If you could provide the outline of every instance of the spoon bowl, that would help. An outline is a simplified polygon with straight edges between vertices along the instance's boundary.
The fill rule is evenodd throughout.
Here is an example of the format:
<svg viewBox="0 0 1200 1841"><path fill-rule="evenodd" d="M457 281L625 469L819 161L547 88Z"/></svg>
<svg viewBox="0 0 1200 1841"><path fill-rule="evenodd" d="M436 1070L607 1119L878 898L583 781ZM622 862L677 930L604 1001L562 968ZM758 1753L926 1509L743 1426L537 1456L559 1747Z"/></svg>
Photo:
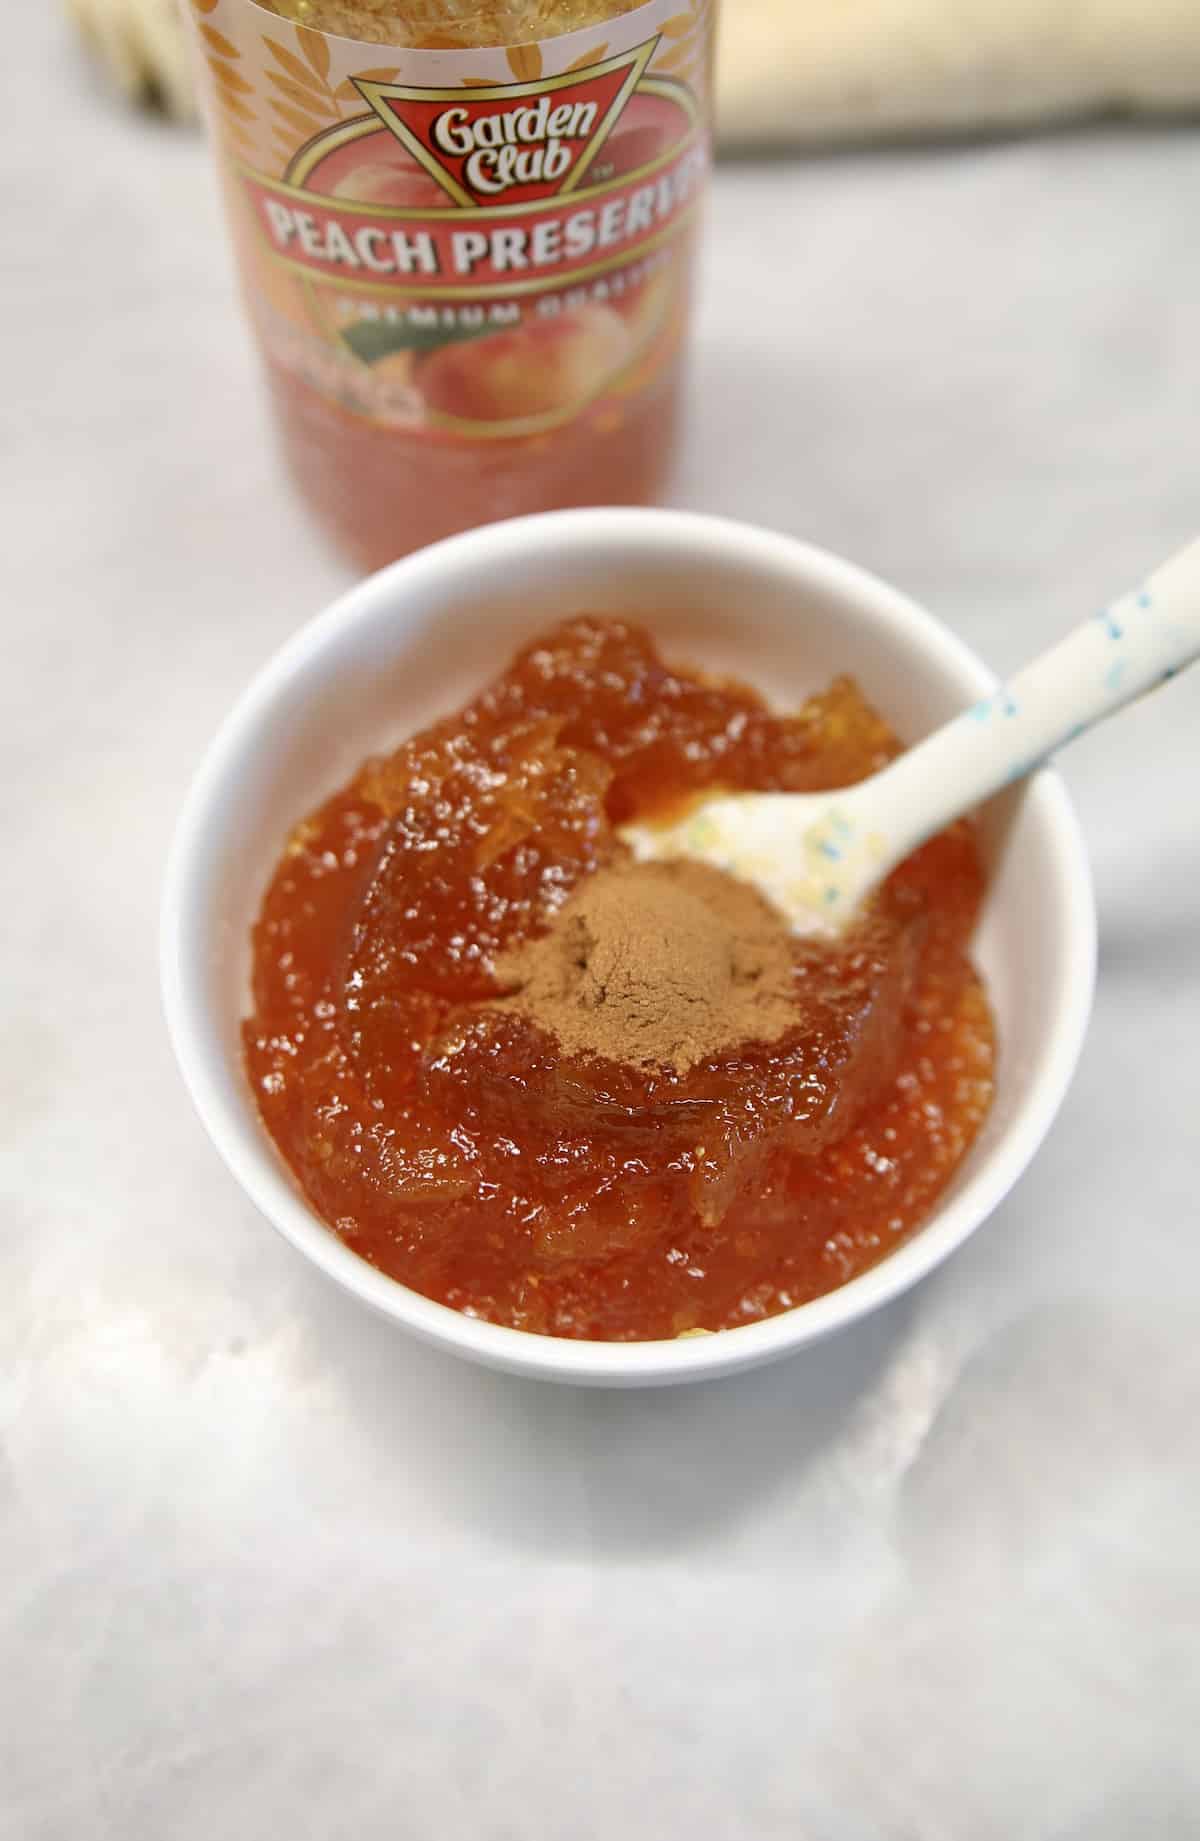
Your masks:
<svg viewBox="0 0 1200 1841"><path fill-rule="evenodd" d="M1006 685L979 700L871 778L830 794L746 793L702 799L676 822L625 826L622 835L640 861L684 858L708 864L757 886L798 932L835 935L849 927L872 889L920 844L976 803L1027 776L1055 750L1179 673L1200 656L1200 542L1192 543L1136 588L1090 618Z"/></svg>
<svg viewBox="0 0 1200 1841"><path fill-rule="evenodd" d="M345 781L367 753L393 747L411 731L460 704L523 643L561 617L588 611L625 615L649 627L666 657L756 684L780 707L793 707L839 673L852 673L899 734L912 743L995 689L995 678L958 639L907 598L851 565L800 542L722 520L670 512L607 510L554 514L487 527L426 550L359 584L291 640L250 685L209 747L181 816L168 867L162 918L162 975L167 1018L182 1070L204 1124L246 1195L294 1247L336 1283L407 1331L465 1358L521 1374L590 1385L653 1385L706 1379L772 1360L860 1319L935 1268L987 1218L1021 1175L1058 1109L1079 1053L1090 1003L1095 942L1090 886L1080 834L1058 776L1046 771L987 805L980 820L991 877L974 951L997 1017L1001 1053L995 1102L980 1138L922 1228L856 1280L806 1305L747 1327L682 1341L611 1344L545 1338L472 1319L421 1296L364 1263L307 1205L261 1127L241 1064L240 1022L248 1007L249 930L280 848L296 818Z"/></svg>

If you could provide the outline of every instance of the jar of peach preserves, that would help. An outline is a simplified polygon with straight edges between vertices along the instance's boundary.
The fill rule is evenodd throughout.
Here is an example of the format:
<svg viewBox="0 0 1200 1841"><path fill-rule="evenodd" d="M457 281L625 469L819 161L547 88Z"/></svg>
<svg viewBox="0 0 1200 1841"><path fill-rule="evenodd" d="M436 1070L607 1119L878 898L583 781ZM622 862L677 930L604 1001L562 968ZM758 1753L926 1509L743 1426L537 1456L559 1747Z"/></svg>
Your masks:
<svg viewBox="0 0 1200 1841"><path fill-rule="evenodd" d="M343 549L362 567L375 567L424 543L487 520L573 504L650 501L660 492L674 447L698 218L708 165L713 0L273 0L190 0L190 13L248 309L260 345L284 455L305 501Z"/></svg>

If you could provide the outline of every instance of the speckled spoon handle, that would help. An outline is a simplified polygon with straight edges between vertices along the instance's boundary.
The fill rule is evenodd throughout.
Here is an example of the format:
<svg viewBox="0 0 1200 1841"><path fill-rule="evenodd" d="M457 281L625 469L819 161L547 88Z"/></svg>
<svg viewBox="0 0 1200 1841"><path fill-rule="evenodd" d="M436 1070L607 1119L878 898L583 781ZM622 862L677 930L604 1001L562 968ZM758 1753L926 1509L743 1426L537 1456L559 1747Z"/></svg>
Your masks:
<svg viewBox="0 0 1200 1841"><path fill-rule="evenodd" d="M837 931L848 921L870 888L932 834L1006 785L1028 774L1058 748L1200 657L1200 540L1166 563L1146 583L1089 620L993 694L920 743L879 774L841 793L826 795L742 795L707 802L674 828L630 827L625 834L640 857L695 855L756 883L801 926Z"/></svg>

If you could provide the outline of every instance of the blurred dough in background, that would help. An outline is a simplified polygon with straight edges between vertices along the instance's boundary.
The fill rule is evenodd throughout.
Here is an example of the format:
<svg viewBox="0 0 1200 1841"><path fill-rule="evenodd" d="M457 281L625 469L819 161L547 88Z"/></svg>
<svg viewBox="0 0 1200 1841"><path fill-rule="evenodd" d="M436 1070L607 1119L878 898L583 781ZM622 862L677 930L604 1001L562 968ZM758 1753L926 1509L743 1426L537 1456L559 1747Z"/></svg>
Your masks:
<svg viewBox="0 0 1200 1841"><path fill-rule="evenodd" d="M100 63L126 96L163 108L170 114L187 117L195 114L186 44L179 12L179 0L65 0L67 14L73 19Z"/></svg>
<svg viewBox="0 0 1200 1841"><path fill-rule="evenodd" d="M1200 106L1200 0L724 0L720 57L720 121L723 140L733 147L808 145L1011 127L1098 113L1188 111Z"/></svg>
<svg viewBox="0 0 1200 1841"><path fill-rule="evenodd" d="M723 142L733 149L818 145L1021 126L1098 113L1185 112L1200 106L1200 0L907 0L724 0L719 69L719 121ZM68 9L124 92L186 115L193 108L175 0L65 0Z"/></svg>

